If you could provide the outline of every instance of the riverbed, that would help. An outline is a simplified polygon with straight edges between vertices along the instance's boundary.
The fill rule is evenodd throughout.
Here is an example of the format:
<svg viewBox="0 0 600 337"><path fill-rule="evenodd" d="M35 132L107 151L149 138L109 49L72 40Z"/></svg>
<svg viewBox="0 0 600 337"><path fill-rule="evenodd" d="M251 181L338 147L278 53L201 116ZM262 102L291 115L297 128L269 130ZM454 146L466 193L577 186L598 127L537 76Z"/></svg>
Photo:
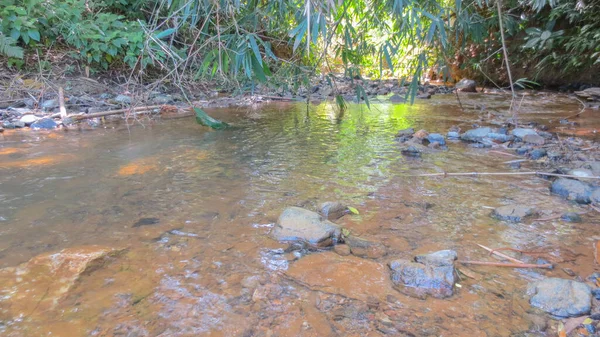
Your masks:
<svg viewBox="0 0 600 337"><path fill-rule="evenodd" d="M215 132L188 118L111 123L104 128L61 131L7 131L0 138L0 268L11 271L38 255L82 248L105 252L102 263L77 274L54 302L41 305L53 280L34 282L22 287L18 278L0 288L0 335L11 336L380 336L508 336L534 330L541 317L551 328L558 323L532 311L525 294L528 283L545 277L566 277L565 268L584 279L596 270L593 246L600 235L597 212L550 194L550 181L537 176L420 177L422 173L515 171L504 162L516 159L458 141L448 143L448 149L434 149L418 158L404 157L395 138L397 131L411 127L444 134L455 125L466 131L476 125L499 126L507 117L508 99L503 95L462 95L462 110L453 95L438 95L412 105L373 102L370 110L363 104L350 104L343 114L332 104L273 103L241 108L210 110L210 114L235 126ZM509 247L532 251L544 251L556 268L551 270L459 265L470 277L462 276L452 297L445 299L411 297L385 285L368 284L375 269L387 277L389 260L447 249L456 250L460 260L496 261L476 244L494 248ZM336 221L352 234L385 245L386 255L363 263L355 257L340 257L332 251L312 251L308 257L318 254L317 263L337 265L324 275L319 268L296 264L307 258L285 250L289 245L272 240L270 233L281 211L291 205L314 210L325 201L338 201L355 208L359 214L348 214ZM564 137L579 135L593 140L600 125L597 111L584 111L575 127L560 123L560 119L578 113L580 104L567 96L541 93L526 96L520 104L520 120L541 122ZM517 224L500 221L490 216L492 209L509 203L535 206L540 215ZM558 218L545 221L534 220L570 211L584 213L582 223L567 223ZM543 163L527 160L518 171L539 170ZM20 305L4 305L20 291ZM316 279L327 279L326 286L315 286Z"/></svg>

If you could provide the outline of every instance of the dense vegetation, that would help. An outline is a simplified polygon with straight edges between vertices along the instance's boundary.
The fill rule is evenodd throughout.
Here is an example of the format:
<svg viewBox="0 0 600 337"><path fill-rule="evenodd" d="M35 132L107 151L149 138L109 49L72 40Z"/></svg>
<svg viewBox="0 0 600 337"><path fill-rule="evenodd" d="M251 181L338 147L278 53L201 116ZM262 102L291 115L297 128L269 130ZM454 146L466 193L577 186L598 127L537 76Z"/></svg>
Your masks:
<svg viewBox="0 0 600 337"><path fill-rule="evenodd" d="M499 3L491 0L358 0L352 1L330 0L105 0L97 1L75 0L0 0L0 54L11 68L42 68L61 61L73 70L102 71L109 69L128 69L134 74L165 74L175 81L213 79L241 87L256 80L270 79L270 85L293 86L315 74L343 71L349 76L396 77L415 83L427 72L450 77L473 76L502 84L508 83L501 40L504 32L514 79L525 78L547 84L560 83L581 76L583 81L598 82L600 55L599 0L512 0Z"/></svg>

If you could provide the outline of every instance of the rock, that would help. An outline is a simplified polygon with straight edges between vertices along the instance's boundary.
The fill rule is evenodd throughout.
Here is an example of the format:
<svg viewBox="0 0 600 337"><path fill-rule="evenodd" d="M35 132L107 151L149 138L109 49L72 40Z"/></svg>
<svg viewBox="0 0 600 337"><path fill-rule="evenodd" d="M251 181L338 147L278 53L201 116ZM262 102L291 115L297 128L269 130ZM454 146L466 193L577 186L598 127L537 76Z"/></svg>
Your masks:
<svg viewBox="0 0 600 337"><path fill-rule="evenodd" d="M459 132L454 131L450 131L447 133L447 137L450 139L456 139L460 138L460 136Z"/></svg>
<svg viewBox="0 0 600 337"><path fill-rule="evenodd" d="M591 203L598 204L600 204L600 188L595 188L592 192L590 196L590 199Z"/></svg>
<svg viewBox="0 0 600 337"><path fill-rule="evenodd" d="M43 118L31 124L30 127L35 130L45 129L47 130L56 128L58 125L53 119L49 118Z"/></svg>
<svg viewBox="0 0 600 337"><path fill-rule="evenodd" d="M413 157L419 157L422 155L422 151L415 146L413 145L411 145L401 150L401 153L406 156Z"/></svg>
<svg viewBox="0 0 600 337"><path fill-rule="evenodd" d="M529 154L530 159L535 160L541 159L547 155L547 150L545 149L533 149Z"/></svg>
<svg viewBox="0 0 600 337"><path fill-rule="evenodd" d="M590 313L592 295L590 287L584 283L571 280L556 278L547 278L547 279L533 283L528 286L527 293L530 297L530 304L534 307L538 308L552 315L563 318L570 317L576 317Z"/></svg>
<svg viewBox="0 0 600 337"><path fill-rule="evenodd" d="M538 135L536 131L532 129L526 128L514 128L511 134L518 138L522 139L527 135Z"/></svg>
<svg viewBox="0 0 600 337"><path fill-rule="evenodd" d="M163 94L158 94L152 98L151 101L155 104L159 105L168 104L173 102L173 99L171 95Z"/></svg>
<svg viewBox="0 0 600 337"><path fill-rule="evenodd" d="M392 103L401 103L405 102L405 98L401 96L398 94L394 94L387 99Z"/></svg>
<svg viewBox="0 0 600 337"><path fill-rule="evenodd" d="M132 227L135 228L143 226L146 226L158 224L160 222L159 218L149 217L151 218L142 218L137 221Z"/></svg>
<svg viewBox="0 0 600 337"><path fill-rule="evenodd" d="M487 135L487 137L492 139L496 141L502 142L502 143L514 140L514 136L505 134L503 133L498 133L492 132Z"/></svg>
<svg viewBox="0 0 600 337"><path fill-rule="evenodd" d="M23 313L36 313L42 315L56 306L60 300L67 296L69 292L83 275L87 275L102 266L109 257L116 255L122 251L108 247L98 246L85 246L64 249L56 253L46 253L35 257L27 262L15 267L0 269L0 307L4 308L12 313L14 318Z"/></svg>
<svg viewBox="0 0 600 337"><path fill-rule="evenodd" d="M478 128L469 130L462 134L460 138L463 140L468 141L476 142L482 140L483 138L488 136L488 134L492 132L492 129L488 127L482 127Z"/></svg>
<svg viewBox="0 0 600 337"><path fill-rule="evenodd" d="M418 131L412 136L415 138L419 140L422 140L428 137L428 135L429 135L427 131L423 129L422 129Z"/></svg>
<svg viewBox="0 0 600 337"><path fill-rule="evenodd" d="M414 260L419 263L428 265L437 266L453 266L454 262L457 258L457 253L452 250L443 250L428 254L417 255Z"/></svg>
<svg viewBox="0 0 600 337"><path fill-rule="evenodd" d="M341 234L341 227L327 220L323 220L319 214L299 207L288 207L282 213L279 218L277 223L274 228L273 233L274 238L281 241L297 241L306 242L312 245L321 247L334 245L337 242Z"/></svg>
<svg viewBox="0 0 600 337"><path fill-rule="evenodd" d="M408 128L406 129L400 130L396 135L396 137L409 137L409 138L413 136L415 132L414 128Z"/></svg>
<svg viewBox="0 0 600 337"><path fill-rule="evenodd" d="M535 134L527 134L523 137L523 141L530 144L537 145L543 145L545 142L544 136L543 138L542 136Z"/></svg>
<svg viewBox="0 0 600 337"><path fill-rule="evenodd" d="M132 100L133 99L129 96L123 95L117 95L113 100L118 103L125 104L131 104Z"/></svg>
<svg viewBox="0 0 600 337"><path fill-rule="evenodd" d="M441 145L445 145L446 143L444 136L440 134L436 133L432 133L427 136L428 141L432 143L436 142L440 144Z"/></svg>
<svg viewBox="0 0 600 337"><path fill-rule="evenodd" d="M392 285L387 274L385 266L374 261L351 256L341 256L331 252L324 252L306 256L293 263L285 273L290 277L301 282L312 290L341 295L350 298L365 301L373 298L383 301L393 293Z"/></svg>
<svg viewBox="0 0 600 337"><path fill-rule="evenodd" d="M577 169L573 169L568 171L567 174L570 175L580 177L593 177L594 175L592 171L588 169L578 168Z"/></svg>
<svg viewBox="0 0 600 337"><path fill-rule="evenodd" d="M526 217L534 215L536 213L534 208L529 206L517 205L507 205L496 208L491 215L500 220L514 222L520 222Z"/></svg>
<svg viewBox="0 0 600 337"><path fill-rule="evenodd" d="M349 212L347 206L346 206L339 202L324 202L319 207L319 213L324 217L329 220L335 220L340 218Z"/></svg>
<svg viewBox="0 0 600 337"><path fill-rule="evenodd" d="M431 94L427 93L422 93L424 94L420 94L415 97L418 99L431 99Z"/></svg>
<svg viewBox="0 0 600 337"><path fill-rule="evenodd" d="M423 298L429 295L439 298L449 297L453 295L454 273L453 267L438 267L428 266L406 260L399 259L391 262L390 267L392 270L392 282L397 286L403 286L402 290L410 295L414 295Z"/></svg>
<svg viewBox="0 0 600 337"><path fill-rule="evenodd" d="M476 86L476 82L473 80L467 79L463 79L456 83L455 87L458 91L463 92L477 92Z"/></svg>
<svg viewBox="0 0 600 337"><path fill-rule="evenodd" d="M577 91L573 92L578 96L587 100L592 101L599 100L600 98L600 88L598 87L592 87L586 89L582 91Z"/></svg>
<svg viewBox="0 0 600 337"><path fill-rule="evenodd" d="M26 125L29 125L35 122L39 119L37 116L29 114L30 115L25 115L20 118L19 121L20 122Z"/></svg>
<svg viewBox="0 0 600 337"><path fill-rule="evenodd" d="M58 100L54 99L49 99L51 100L45 100L41 105L42 108L46 110L49 110L60 106Z"/></svg>
<svg viewBox="0 0 600 337"><path fill-rule="evenodd" d="M530 147L532 146L522 146L518 148L515 151L517 155L525 155L534 148Z"/></svg>
<svg viewBox="0 0 600 337"><path fill-rule="evenodd" d="M339 244L335 246L334 247L334 251L338 254L342 256L347 256L351 254L351 251L349 246L344 244Z"/></svg>
<svg viewBox="0 0 600 337"><path fill-rule="evenodd" d="M562 220L567 222L578 223L582 221L581 216L578 214L574 212L569 212L562 214L561 219Z"/></svg>
<svg viewBox="0 0 600 337"><path fill-rule="evenodd" d="M596 161L588 164L588 166L591 170L593 172L593 176L600 176L600 161Z"/></svg>
<svg viewBox="0 0 600 337"><path fill-rule="evenodd" d="M390 89L386 87L383 87L379 89L378 88L377 95L382 96L386 95L390 93Z"/></svg>
<svg viewBox="0 0 600 337"><path fill-rule="evenodd" d="M386 248L382 244L373 242L357 237L353 236L349 236L344 239L346 245L350 248L350 252L354 255L359 257L375 259L385 256L387 252Z"/></svg>
<svg viewBox="0 0 600 337"><path fill-rule="evenodd" d="M565 198L569 200L573 200L581 204L589 204L591 201L592 187L586 183L577 180L564 178L559 178L552 183L551 188L551 193L556 194Z"/></svg>

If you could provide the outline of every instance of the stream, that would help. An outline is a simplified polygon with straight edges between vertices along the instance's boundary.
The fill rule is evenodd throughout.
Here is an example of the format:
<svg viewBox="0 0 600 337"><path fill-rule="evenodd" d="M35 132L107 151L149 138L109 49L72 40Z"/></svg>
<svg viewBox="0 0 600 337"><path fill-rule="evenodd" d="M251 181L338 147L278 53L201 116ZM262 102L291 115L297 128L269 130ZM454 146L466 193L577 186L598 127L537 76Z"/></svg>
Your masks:
<svg viewBox="0 0 600 337"><path fill-rule="evenodd" d="M589 209L550 194L550 181L537 176L418 177L422 173L459 172L514 172L505 162L516 159L456 141L448 143L448 150L433 150L416 159L402 155L395 137L397 131L411 127L444 134L454 125L468 131L474 124L498 126L509 105L506 95L464 94L462 111L453 95L439 95L411 106L373 102L370 111L365 105L350 104L343 115L331 104L272 103L243 108L206 110L212 115L236 127L216 132L196 124L193 118L112 123L105 128L47 132L7 130L0 138L0 320L0 336L247 336L524 336L547 318L531 310L525 291L529 282L548 277L568 277L563 269L585 278L595 271L593 243L600 237L599 217L593 213L584 214L582 223L567 223L558 218L547 221L502 222L490 216L492 208L517 203L535 207L542 218L568 211L586 213ZM476 244L494 248L509 247L546 253L555 266L553 270L505 268L456 264L472 277L461 277L452 298L413 298L386 285L370 283L376 273L389 277L388 261L446 249L456 250L459 260L497 261ZM359 210L334 221L355 235L385 245L386 255L375 259L343 258L332 251L314 251L302 258L269 235L281 212L290 205L314 210L325 201L339 201ZM523 98L520 119L544 124L564 136L577 135L595 139L600 120L598 111L584 111L577 127L567 127L558 121L579 111L579 102L562 95L541 93ZM524 162L521 171L538 170L538 162ZM309 257L327 269L300 262ZM54 253L64 250L73 253L65 259ZM47 269L57 276L48 279Z"/></svg>

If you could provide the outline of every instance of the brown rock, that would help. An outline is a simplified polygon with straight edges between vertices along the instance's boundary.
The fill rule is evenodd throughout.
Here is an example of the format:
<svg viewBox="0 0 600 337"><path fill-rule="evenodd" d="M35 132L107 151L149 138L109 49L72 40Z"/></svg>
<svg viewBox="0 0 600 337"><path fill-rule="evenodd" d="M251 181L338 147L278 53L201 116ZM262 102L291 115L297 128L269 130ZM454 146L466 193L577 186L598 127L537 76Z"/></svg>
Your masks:
<svg viewBox="0 0 600 337"><path fill-rule="evenodd" d="M425 130L424 131L423 129L418 131L412 136L415 138L420 139L424 139L428 137L429 133Z"/></svg>
<svg viewBox="0 0 600 337"><path fill-rule="evenodd" d="M341 245L337 245L334 247L334 251L338 254L342 256L347 256L351 254L351 251L349 246L344 244L339 244Z"/></svg>
<svg viewBox="0 0 600 337"><path fill-rule="evenodd" d="M303 257L291 266L285 274L290 277L306 285L312 289L342 295L351 298L366 301L373 297L383 301L387 295L394 293L386 266L376 262L351 256L342 257L332 252L324 252Z"/></svg>
<svg viewBox="0 0 600 337"><path fill-rule="evenodd" d="M52 309L64 298L79 279L81 275L89 273L101 267L109 256L113 256L123 251L108 247L98 246L84 246L64 249L56 253L47 253L34 257L29 261L16 267L11 267L0 270L0 306L6 309L14 315L40 313Z"/></svg>

